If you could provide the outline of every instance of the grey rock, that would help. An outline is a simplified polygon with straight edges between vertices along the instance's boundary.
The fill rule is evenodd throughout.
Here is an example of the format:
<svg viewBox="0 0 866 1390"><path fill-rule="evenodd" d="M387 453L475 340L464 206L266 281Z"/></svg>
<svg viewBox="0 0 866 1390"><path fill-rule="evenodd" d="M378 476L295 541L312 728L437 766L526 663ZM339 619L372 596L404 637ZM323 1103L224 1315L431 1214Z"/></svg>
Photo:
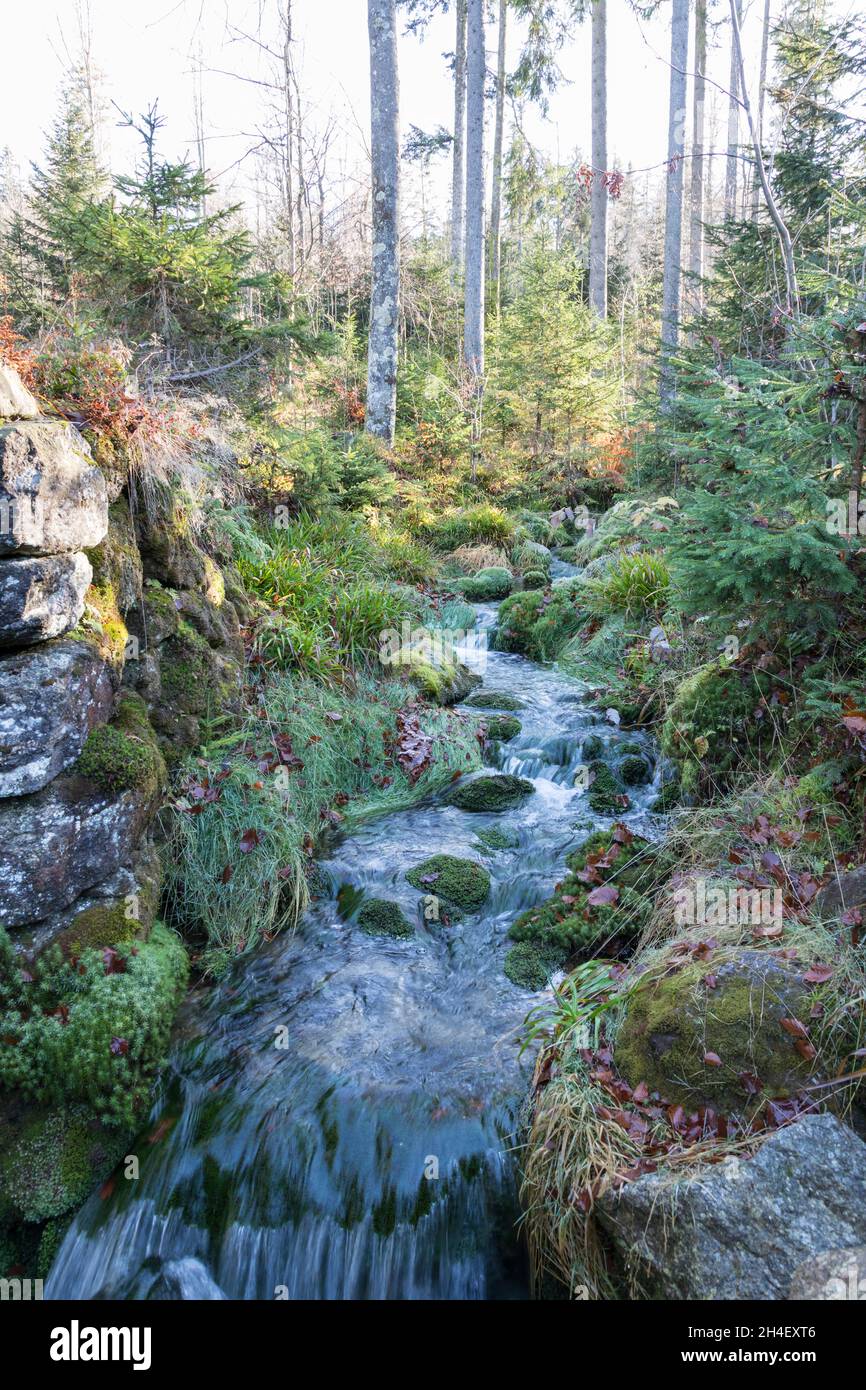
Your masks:
<svg viewBox="0 0 866 1390"><path fill-rule="evenodd" d="M76 760L91 729L109 719L114 701L110 669L91 645L71 639L63 639L0 657L0 797L18 796L38 791Z"/></svg>
<svg viewBox="0 0 866 1390"><path fill-rule="evenodd" d="M99 468L93 463L88 444L72 426L62 421L21 421L0 428L0 555L47 555L80 550L98 545L106 534L108 523L108 500L105 480Z"/></svg>
<svg viewBox="0 0 866 1390"><path fill-rule="evenodd" d="M183 1258L166 1262L147 1294L148 1300L177 1301L209 1301L226 1300L226 1295L216 1283L202 1262L192 1257Z"/></svg>
<svg viewBox="0 0 866 1390"><path fill-rule="evenodd" d="M816 909L823 918L832 918L851 908L866 908L866 865L861 865L849 871L839 874L819 892L816 898Z"/></svg>
<svg viewBox="0 0 866 1390"><path fill-rule="evenodd" d="M602 1198L594 1210L620 1256L628 1276L654 1300L782 1300L800 1296L808 1281L803 1269L832 1252L835 1263L866 1245L866 1145L833 1115L808 1116L774 1133L750 1160L733 1157L694 1176L673 1181L658 1174L647 1175Z"/></svg>
<svg viewBox="0 0 866 1390"><path fill-rule="evenodd" d="M0 647L21 647L43 642L62 635L76 625L84 612L86 592L92 580L92 568L86 556L81 553L0 560Z"/></svg>
<svg viewBox="0 0 866 1390"><path fill-rule="evenodd" d="M64 774L34 795L0 801L0 925L10 928L36 923L64 909L127 862L159 803L160 791L146 785L114 793L103 790L91 781L73 774Z"/></svg>
<svg viewBox="0 0 866 1390"><path fill-rule="evenodd" d="M140 940L148 940L157 911L162 880L162 867L158 851L146 836L133 853L130 861L75 900L70 906L47 917L31 929L25 927L15 932L12 941L16 950L33 959L67 933L71 942L81 928L77 919L94 908L122 908L125 916L138 924L133 934Z"/></svg>
<svg viewBox="0 0 866 1390"><path fill-rule="evenodd" d="M17 372L6 363L0 362L0 416L9 419L37 419L40 413L38 404L32 395L23 384Z"/></svg>

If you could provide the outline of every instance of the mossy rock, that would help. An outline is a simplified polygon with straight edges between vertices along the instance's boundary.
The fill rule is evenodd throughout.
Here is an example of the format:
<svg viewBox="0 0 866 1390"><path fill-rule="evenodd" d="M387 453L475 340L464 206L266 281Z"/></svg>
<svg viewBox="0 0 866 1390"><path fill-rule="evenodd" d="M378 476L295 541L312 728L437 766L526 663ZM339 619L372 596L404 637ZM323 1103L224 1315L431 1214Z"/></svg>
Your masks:
<svg viewBox="0 0 866 1390"><path fill-rule="evenodd" d="M105 791L114 792L137 789L149 796L155 795L166 779L165 765L149 720L144 701L131 691L123 691L120 697L112 723L97 727L90 732L74 768L76 774L89 779Z"/></svg>
<svg viewBox="0 0 866 1390"><path fill-rule="evenodd" d="M694 792L706 781L718 782L739 768L750 753L755 753L766 736L772 736L774 721L768 718L757 720L754 716L762 698L770 692L772 681L764 672L742 671L721 660L701 667L685 679L676 691L661 731L661 745L664 753L680 765L685 789Z"/></svg>
<svg viewBox="0 0 866 1390"><path fill-rule="evenodd" d="M367 898L359 911L357 921L361 930L370 935L383 935L395 937L407 937L413 935L413 929L397 902L376 898Z"/></svg>
<svg viewBox="0 0 866 1390"><path fill-rule="evenodd" d="M450 656L443 655L439 661L425 660L419 655L417 659L410 659L408 667L409 677L425 698L441 706L450 706L462 701L481 683L481 677L463 663Z"/></svg>
<svg viewBox="0 0 866 1390"><path fill-rule="evenodd" d="M536 790L534 784L530 780L507 774L476 777L471 781L460 781L445 795L447 803L468 812L502 812L517 805Z"/></svg>
<svg viewBox="0 0 866 1390"><path fill-rule="evenodd" d="M547 969L563 966L573 955L592 952L600 942L613 938L633 939L650 919L659 887L672 868L665 853L649 842L636 837L627 846L619 842L617 829L595 832L567 857L568 874L549 899L519 915L509 929L510 938L519 943L529 943L544 954ZM609 883L618 889L618 899L612 904L591 904L587 899L592 889ZM591 872L591 882L586 881L586 874Z"/></svg>
<svg viewBox="0 0 866 1390"><path fill-rule="evenodd" d="M705 1104L724 1114L753 1113L764 1096L783 1098L796 1094L813 1075L816 1065L798 1053L795 1037L782 1026L783 1020L798 1020L808 1027L814 991L803 979L803 965L781 960L769 951L744 947L714 952L706 959L662 957L662 964L643 976L630 996L614 1048L616 1067L632 1087L644 1082L670 1103L681 1103L690 1111ZM718 1058L720 1063L706 1062L707 1054Z"/></svg>
<svg viewBox="0 0 866 1390"><path fill-rule="evenodd" d="M78 958L84 950L91 949L101 950L138 939L142 933L142 926L139 920L129 917L122 901L102 904L96 904L78 913L70 927L58 936L57 943L67 957Z"/></svg>
<svg viewBox="0 0 866 1390"><path fill-rule="evenodd" d="M549 582L549 577L547 573L541 570L535 569L529 569L523 575L523 585L525 590L533 590L544 589Z"/></svg>
<svg viewBox="0 0 866 1390"><path fill-rule="evenodd" d="M518 735L522 729L521 721L512 715L493 715L486 720L486 730L487 738L492 740L509 741Z"/></svg>
<svg viewBox="0 0 866 1390"><path fill-rule="evenodd" d="M595 761L603 757L605 749L605 745L601 737L596 734L589 734L583 741L581 748L582 757L588 762Z"/></svg>
<svg viewBox="0 0 866 1390"><path fill-rule="evenodd" d="M86 1106L76 1105L55 1109L28 1109L4 1125L0 1151L0 1221L40 1222L61 1216L81 1204L97 1184L105 1179L127 1150L130 1138L129 1133L108 1129L100 1124Z"/></svg>
<svg viewBox="0 0 866 1390"><path fill-rule="evenodd" d="M464 703L472 708L495 709L510 711L523 710L526 704L508 691L482 689L467 698Z"/></svg>
<svg viewBox="0 0 866 1390"><path fill-rule="evenodd" d="M519 844L519 838L516 832L507 831L498 826L483 827L476 832L476 839L485 851L496 851L516 848Z"/></svg>
<svg viewBox="0 0 866 1390"><path fill-rule="evenodd" d="M617 764L617 772L620 779L626 786L636 786L648 784L652 777L652 766L648 758L642 754L629 753Z"/></svg>
<svg viewBox="0 0 866 1390"><path fill-rule="evenodd" d="M650 808L654 813L662 815L670 812L681 804L682 792L679 777L675 777L663 784L658 795L652 803Z"/></svg>
<svg viewBox="0 0 866 1390"><path fill-rule="evenodd" d="M548 951L528 941L522 941L513 946L506 955L503 968L506 975L512 983L524 989L536 991L545 988L552 974L561 966L560 952Z"/></svg>
<svg viewBox="0 0 866 1390"><path fill-rule="evenodd" d="M478 909L487 898L490 890L490 875L483 866L474 861L439 853L429 858L407 872L406 877L410 884L417 889L440 898L457 908L470 912Z"/></svg>
<svg viewBox="0 0 866 1390"><path fill-rule="evenodd" d="M628 800L617 777L608 765L598 760L594 760L587 764L592 777L587 796L591 809L598 815L612 815L627 807Z"/></svg>
<svg viewBox="0 0 866 1390"><path fill-rule="evenodd" d="M505 598L511 592L513 585L513 577L510 571L503 567L493 566L481 570L476 575L454 581L454 586L467 599L474 602L490 602Z"/></svg>
<svg viewBox="0 0 866 1390"><path fill-rule="evenodd" d="M498 650L519 653L539 661L554 660L585 625L589 617L579 580L575 579L548 590L525 590L505 600L500 609L494 644Z"/></svg>

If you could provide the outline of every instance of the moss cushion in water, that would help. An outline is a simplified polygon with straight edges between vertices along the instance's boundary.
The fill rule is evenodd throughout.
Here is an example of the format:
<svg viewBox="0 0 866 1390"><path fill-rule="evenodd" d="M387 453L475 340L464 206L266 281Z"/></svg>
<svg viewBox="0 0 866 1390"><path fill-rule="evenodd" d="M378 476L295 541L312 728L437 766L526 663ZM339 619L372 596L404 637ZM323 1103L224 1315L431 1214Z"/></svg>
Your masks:
<svg viewBox="0 0 866 1390"><path fill-rule="evenodd" d="M532 781L508 774L492 775L458 783L446 795L446 802L463 810L473 812L499 812L512 808L536 790Z"/></svg>
<svg viewBox="0 0 866 1390"><path fill-rule="evenodd" d="M444 854L439 854L431 857L407 872L406 877L413 887L441 898L459 909L473 911L479 908L486 899L490 890L490 876L486 869L476 862Z"/></svg>
<svg viewBox="0 0 866 1390"><path fill-rule="evenodd" d="M370 935L389 935L395 937L407 937L413 934L412 927L398 904L390 900L371 898L365 901L358 915L358 924L364 932Z"/></svg>

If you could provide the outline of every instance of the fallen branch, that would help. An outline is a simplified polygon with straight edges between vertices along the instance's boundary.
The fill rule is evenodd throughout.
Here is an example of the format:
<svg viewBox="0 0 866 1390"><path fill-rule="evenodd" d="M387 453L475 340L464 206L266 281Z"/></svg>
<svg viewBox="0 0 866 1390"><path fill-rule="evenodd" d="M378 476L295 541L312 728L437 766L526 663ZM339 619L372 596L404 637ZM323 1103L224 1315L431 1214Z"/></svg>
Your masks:
<svg viewBox="0 0 866 1390"><path fill-rule="evenodd" d="M203 379L229 370L255 358L260 354L261 348L256 348L230 362L213 367L170 376L167 380L171 383Z"/></svg>

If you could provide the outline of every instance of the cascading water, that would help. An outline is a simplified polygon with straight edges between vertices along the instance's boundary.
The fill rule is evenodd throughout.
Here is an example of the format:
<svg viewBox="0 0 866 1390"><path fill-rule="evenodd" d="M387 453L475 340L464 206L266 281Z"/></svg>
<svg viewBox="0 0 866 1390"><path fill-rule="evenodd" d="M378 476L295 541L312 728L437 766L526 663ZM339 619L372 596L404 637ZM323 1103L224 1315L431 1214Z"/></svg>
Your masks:
<svg viewBox="0 0 866 1390"><path fill-rule="evenodd" d="M522 732L498 751L500 768L533 780L537 792L517 809L494 815L463 812L438 800L370 822L339 841L325 864L334 895L315 904L297 934L272 941L216 988L194 990L181 1013L163 1093L148 1130L135 1147L139 1176L118 1176L77 1214L58 1254L44 1293L49 1298L227 1297L237 1299L492 1299L525 1297L529 1289L519 1240L516 1163L517 1117L532 1061L519 1057L519 1027L535 996L512 985L502 971L508 927L518 912L546 897L563 873L565 855L606 819L592 814L575 779L589 727L609 744L622 737L582 701L580 685L516 655L488 652L483 684L519 697ZM482 859L491 874L492 892L483 910L452 926L418 921L418 894L405 880L406 869L439 852ZM337 889L344 885L399 902L418 926L410 940L367 935L338 914ZM623 819L653 838L652 786L637 793ZM515 847L492 851L475 837L493 824L507 832ZM491 604L477 610L482 633L497 621ZM554 561L558 580L577 571Z"/></svg>

